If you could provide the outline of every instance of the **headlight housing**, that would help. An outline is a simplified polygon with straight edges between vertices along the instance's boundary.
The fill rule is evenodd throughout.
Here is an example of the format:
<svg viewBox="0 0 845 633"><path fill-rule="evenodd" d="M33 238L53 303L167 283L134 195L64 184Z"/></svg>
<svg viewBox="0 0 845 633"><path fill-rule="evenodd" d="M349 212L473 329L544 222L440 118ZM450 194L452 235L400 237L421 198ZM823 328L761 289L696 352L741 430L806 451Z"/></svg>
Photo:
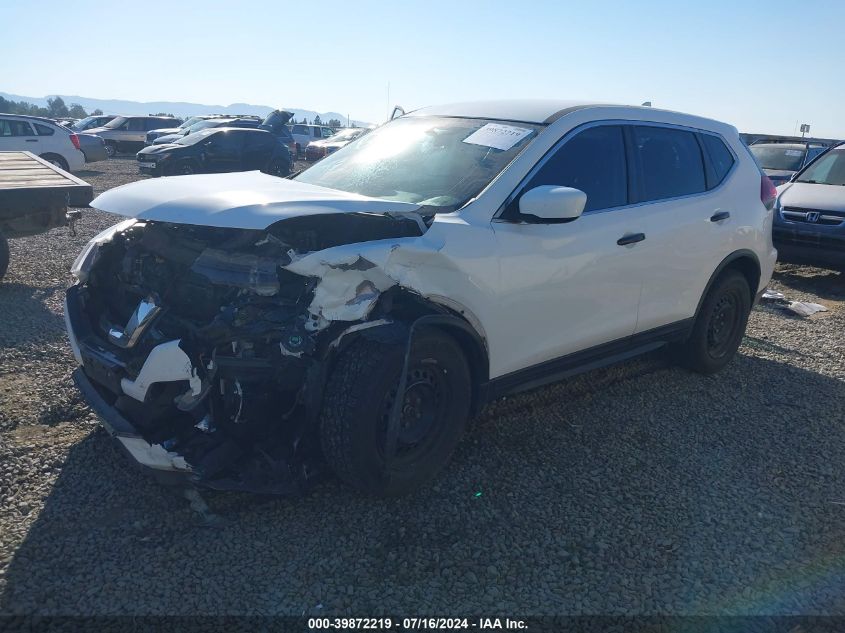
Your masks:
<svg viewBox="0 0 845 633"><path fill-rule="evenodd" d="M71 274L77 279L78 283L83 283L87 280L89 272L97 260L101 246L108 243L113 239L114 235L127 229L136 223L136 219L127 219L103 231L90 240L75 260L71 268Z"/></svg>

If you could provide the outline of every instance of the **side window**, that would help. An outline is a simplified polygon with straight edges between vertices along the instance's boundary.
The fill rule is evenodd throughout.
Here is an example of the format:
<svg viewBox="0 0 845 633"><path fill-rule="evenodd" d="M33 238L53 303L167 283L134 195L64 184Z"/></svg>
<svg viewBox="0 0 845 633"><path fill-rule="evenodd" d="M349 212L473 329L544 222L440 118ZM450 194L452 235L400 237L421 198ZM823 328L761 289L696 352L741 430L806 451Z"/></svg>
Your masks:
<svg viewBox="0 0 845 633"><path fill-rule="evenodd" d="M331 137L334 133L331 129L327 128L322 128L322 134L323 138L327 138Z"/></svg>
<svg viewBox="0 0 845 633"><path fill-rule="evenodd" d="M33 136L33 133L29 123L25 121L10 119L0 119L0 137L12 137Z"/></svg>
<svg viewBox="0 0 845 633"><path fill-rule="evenodd" d="M570 139L553 154L530 180L524 191L541 185L560 185L579 189L587 194L585 212L627 205L627 175L624 138L621 126L599 126L586 129Z"/></svg>
<svg viewBox="0 0 845 633"><path fill-rule="evenodd" d="M236 151L240 150L243 139L243 134L236 131L222 131L213 135L212 142L213 147L220 150L232 151Z"/></svg>
<svg viewBox="0 0 845 633"><path fill-rule="evenodd" d="M293 128L293 134L306 135L308 134L308 130L306 126L302 125L294 125Z"/></svg>
<svg viewBox="0 0 845 633"><path fill-rule="evenodd" d="M146 131L145 123L146 119L142 118L133 118L129 120L127 129L130 131Z"/></svg>
<svg viewBox="0 0 845 633"><path fill-rule="evenodd" d="M265 134L261 133L248 133L246 136L246 149L251 150L268 150L273 144L275 139L269 133Z"/></svg>
<svg viewBox="0 0 845 633"><path fill-rule="evenodd" d="M48 126L36 123L34 124L36 131L37 135L42 136L50 136L54 134L54 129Z"/></svg>
<svg viewBox="0 0 845 633"><path fill-rule="evenodd" d="M683 130L664 127L633 126L634 153L639 163L641 179L641 201L653 201L704 192L706 188L704 168L701 149L694 133Z"/></svg>
<svg viewBox="0 0 845 633"><path fill-rule="evenodd" d="M709 159L707 173L707 188L711 189L721 184L727 174L731 169L734 163L734 158L722 139L714 135L703 133L698 135L704 147L706 153Z"/></svg>

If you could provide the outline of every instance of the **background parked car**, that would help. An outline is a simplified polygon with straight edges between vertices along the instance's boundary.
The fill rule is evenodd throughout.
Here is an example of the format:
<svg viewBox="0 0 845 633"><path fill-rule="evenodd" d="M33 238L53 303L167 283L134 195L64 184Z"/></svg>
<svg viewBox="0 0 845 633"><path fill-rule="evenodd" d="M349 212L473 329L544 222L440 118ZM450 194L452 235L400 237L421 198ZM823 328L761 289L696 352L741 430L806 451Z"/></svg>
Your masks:
<svg viewBox="0 0 845 633"><path fill-rule="evenodd" d="M307 147L305 151L305 158L308 160L318 160L344 146L369 131L367 128L347 128L339 131L331 137L311 142Z"/></svg>
<svg viewBox="0 0 845 633"><path fill-rule="evenodd" d="M82 133L77 135L80 143L80 149L84 154L86 163L90 163L107 160L109 158L104 141L101 137L94 135Z"/></svg>
<svg viewBox="0 0 845 633"><path fill-rule="evenodd" d="M220 127L231 127L258 128L261 122L260 117L247 117L243 118L216 118L201 120L189 127L172 134L168 134L160 136L153 141L152 145L159 145L173 143L177 141L182 137L199 131L205 129Z"/></svg>
<svg viewBox="0 0 845 633"><path fill-rule="evenodd" d="M252 118L252 115L235 115L213 114L207 114L205 115L196 115L189 118L176 127L164 128L152 130L146 133L145 145L151 145L158 138L165 135L174 134L179 134L199 122L211 119L225 119L248 118Z"/></svg>
<svg viewBox="0 0 845 633"><path fill-rule="evenodd" d="M115 115L93 115L84 118L74 123L70 128L73 132L82 132L101 127L117 117Z"/></svg>
<svg viewBox="0 0 845 633"><path fill-rule="evenodd" d="M181 138L173 144L147 146L136 155L141 172L158 176L259 170L273 175L284 176L290 173L292 160L288 149L279 138L265 130L224 127L205 129Z"/></svg>
<svg viewBox="0 0 845 633"><path fill-rule="evenodd" d="M285 110L273 110L264 120L260 127L261 128L269 131L280 139L288 148L292 157L296 157L298 153L295 141L289 128L288 123L293 116L293 113Z"/></svg>
<svg viewBox="0 0 845 633"><path fill-rule="evenodd" d="M331 128L324 126L305 124L292 124L291 131L295 144L297 154L303 152L308 145L313 141L331 137L336 132Z"/></svg>
<svg viewBox="0 0 845 633"><path fill-rule="evenodd" d="M146 133L150 130L167 127L175 127L182 123L182 120L174 117L148 116L119 116L101 127L88 130L88 133L95 134L103 138L110 157L119 152L135 151L143 147L145 143Z"/></svg>
<svg viewBox="0 0 845 633"><path fill-rule="evenodd" d="M832 267L845 271L845 142L831 149L796 175L792 181L780 187L773 228L773 239L780 260L784 261Z"/></svg>
<svg viewBox="0 0 845 633"><path fill-rule="evenodd" d="M804 144L798 143L754 143L749 148L759 164L775 186L785 183L798 171L827 149L828 145L809 143Z"/></svg>
<svg viewBox="0 0 845 633"><path fill-rule="evenodd" d="M81 149L78 135L46 118L7 114L1 114L0 119L0 151L30 151L65 171L77 171L85 165L86 159Z"/></svg>

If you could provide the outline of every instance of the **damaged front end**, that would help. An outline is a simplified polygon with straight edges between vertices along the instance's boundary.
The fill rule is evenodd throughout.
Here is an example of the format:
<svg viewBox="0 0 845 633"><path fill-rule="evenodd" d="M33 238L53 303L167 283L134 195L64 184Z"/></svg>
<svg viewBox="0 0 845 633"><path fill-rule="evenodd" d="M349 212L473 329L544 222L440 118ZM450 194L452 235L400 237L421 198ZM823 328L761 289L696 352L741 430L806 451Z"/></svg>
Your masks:
<svg viewBox="0 0 845 633"><path fill-rule="evenodd" d="M316 421L331 360L348 336L407 319L393 296L404 292L397 280L350 248L350 256L325 262L318 255L326 249L359 242L422 237L428 227L425 215L349 213L284 219L264 229L226 228L131 219L94 238L73 267L79 282L68 290L65 313L71 344L79 364L76 382L107 428L139 462L162 473L175 473L210 488L282 494L300 492L322 471Z"/></svg>

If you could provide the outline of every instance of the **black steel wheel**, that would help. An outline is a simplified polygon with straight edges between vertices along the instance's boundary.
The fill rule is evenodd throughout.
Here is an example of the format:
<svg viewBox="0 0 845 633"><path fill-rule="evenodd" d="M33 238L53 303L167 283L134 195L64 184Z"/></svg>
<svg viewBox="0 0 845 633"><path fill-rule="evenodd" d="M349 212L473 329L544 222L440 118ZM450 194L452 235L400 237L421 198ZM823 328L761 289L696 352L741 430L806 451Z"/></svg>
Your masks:
<svg viewBox="0 0 845 633"><path fill-rule="evenodd" d="M745 276L737 270L728 270L715 281L702 304L689 339L682 345L675 347L676 357L679 362L690 369L705 374L715 373L727 365L737 352L743 338L751 308L751 290Z"/></svg>
<svg viewBox="0 0 845 633"><path fill-rule="evenodd" d="M405 344L390 344L361 337L342 352L328 381L320 426L321 442L327 462L341 479L368 494L383 495L402 494L420 486L435 476L447 463L464 430L470 407L471 381L469 369L461 348L450 336L435 328L421 328L415 333L394 438L390 431L391 414L399 396L398 391L405 353Z"/></svg>

